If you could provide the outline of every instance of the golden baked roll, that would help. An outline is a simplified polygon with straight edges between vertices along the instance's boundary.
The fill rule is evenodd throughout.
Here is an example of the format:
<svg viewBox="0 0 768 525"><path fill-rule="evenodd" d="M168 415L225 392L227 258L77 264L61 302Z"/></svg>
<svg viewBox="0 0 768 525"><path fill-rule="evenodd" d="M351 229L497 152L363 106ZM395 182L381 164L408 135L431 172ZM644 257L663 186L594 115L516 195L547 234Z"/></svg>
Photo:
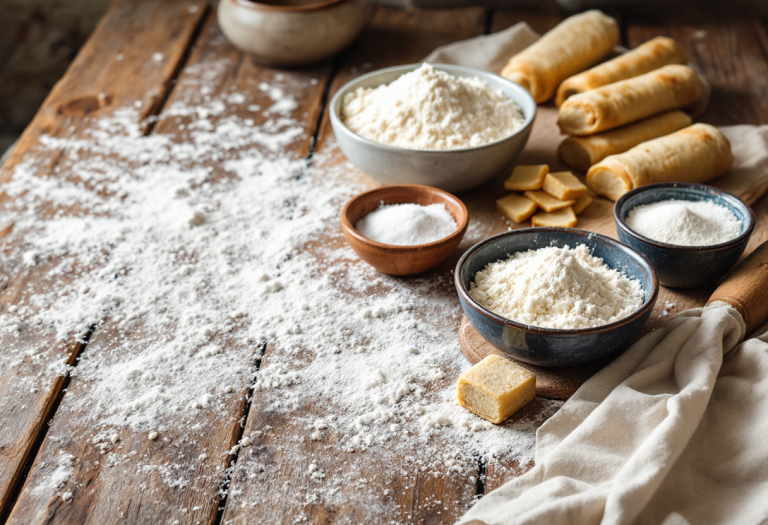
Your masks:
<svg viewBox="0 0 768 525"><path fill-rule="evenodd" d="M526 49L511 58L502 70L501 75L523 86L533 97L537 103L545 102L553 97L558 86L565 79L597 63L616 46L619 40L619 30L617 21L597 10L591 10L580 14L571 16L559 24Z"/></svg>
<svg viewBox="0 0 768 525"><path fill-rule="evenodd" d="M695 124L671 134L642 143L623 153L607 157L590 168L587 174L587 185L597 193L614 200L630 190L648 184L660 182L689 182L700 183L707 182L724 174L733 165L733 157L729 140L718 130L709 124Z"/></svg>
<svg viewBox="0 0 768 525"><path fill-rule="evenodd" d="M684 51L673 39L666 37L656 37L621 55L581 73L575 75L565 80L558 88L555 102L559 107L568 97L596 88L647 73L669 64L687 64L687 57Z"/></svg>
<svg viewBox="0 0 768 525"><path fill-rule="evenodd" d="M589 136L583 137L570 136L561 143L558 149L558 155L561 161L571 167L580 171L586 172L590 167L608 156L622 153L643 142L666 135L691 125L693 119L687 114L678 110L672 110L623 127Z"/></svg>
<svg viewBox="0 0 768 525"><path fill-rule="evenodd" d="M557 123L563 133L575 135L588 135L622 126L665 111L687 107L698 101L704 93L704 85L702 80L694 70L685 65L668 65L649 73L587 91L569 98L561 105Z"/></svg>

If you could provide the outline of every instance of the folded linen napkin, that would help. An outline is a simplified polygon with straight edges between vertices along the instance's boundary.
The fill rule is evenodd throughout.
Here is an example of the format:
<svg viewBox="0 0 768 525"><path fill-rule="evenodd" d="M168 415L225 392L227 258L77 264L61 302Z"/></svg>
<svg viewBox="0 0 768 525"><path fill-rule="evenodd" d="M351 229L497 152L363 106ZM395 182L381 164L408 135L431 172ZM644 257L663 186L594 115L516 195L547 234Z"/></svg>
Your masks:
<svg viewBox="0 0 768 525"><path fill-rule="evenodd" d="M740 344L746 328L740 314L722 303L684 312L635 343L624 354L582 386L576 394L538 430L534 468L482 498L459 522L466 525L621 523L703 524L704 523L768 523L768 327L760 331L762 335ZM732 126L721 129L732 142L736 161L729 175L715 182L753 204L768 188L768 126ZM511 56L536 40L538 35L524 22L502 32L444 46L431 54L424 61L462 65L497 72ZM527 151L539 161L556 160L555 149L559 141L554 108L542 107Z"/></svg>

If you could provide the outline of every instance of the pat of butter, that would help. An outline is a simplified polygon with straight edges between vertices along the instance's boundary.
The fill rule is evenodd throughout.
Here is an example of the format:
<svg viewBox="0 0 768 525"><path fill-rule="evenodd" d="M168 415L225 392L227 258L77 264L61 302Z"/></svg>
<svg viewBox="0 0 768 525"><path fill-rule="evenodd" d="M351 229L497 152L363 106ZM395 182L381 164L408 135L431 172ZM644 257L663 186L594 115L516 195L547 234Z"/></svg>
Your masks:
<svg viewBox="0 0 768 525"><path fill-rule="evenodd" d="M578 222L577 218L572 208L569 207L552 212L539 212L534 215L531 220L532 226L537 227L575 227Z"/></svg>
<svg viewBox="0 0 768 525"><path fill-rule="evenodd" d="M489 355L461 375L458 380L457 395L459 403L465 408L492 423L498 424L533 400L536 392L536 380L534 374L510 360L497 355Z"/></svg>
<svg viewBox="0 0 768 525"><path fill-rule="evenodd" d="M569 207L576 202L573 200L565 200L565 201L558 199L543 191L527 191L523 194L533 201L546 212L552 212L560 209Z"/></svg>
<svg viewBox="0 0 768 525"><path fill-rule="evenodd" d="M510 194L503 198L496 201L497 209L510 219L517 223L521 223L528 219L535 212L537 208L536 204L526 197L516 194Z"/></svg>
<svg viewBox="0 0 768 525"><path fill-rule="evenodd" d="M573 211L577 215L581 214L592 202L593 200L589 195L585 195L576 200L576 201L572 207Z"/></svg>
<svg viewBox="0 0 768 525"><path fill-rule="evenodd" d="M587 187L575 176L570 172L555 172L548 174L544 180L543 186L543 190L556 198L564 201L568 200L577 199L583 196L587 193Z"/></svg>
<svg viewBox="0 0 768 525"><path fill-rule="evenodd" d="M511 176L504 182L504 188L509 191L516 191L537 190L542 188L543 182L549 170L548 165L520 165L515 167Z"/></svg>

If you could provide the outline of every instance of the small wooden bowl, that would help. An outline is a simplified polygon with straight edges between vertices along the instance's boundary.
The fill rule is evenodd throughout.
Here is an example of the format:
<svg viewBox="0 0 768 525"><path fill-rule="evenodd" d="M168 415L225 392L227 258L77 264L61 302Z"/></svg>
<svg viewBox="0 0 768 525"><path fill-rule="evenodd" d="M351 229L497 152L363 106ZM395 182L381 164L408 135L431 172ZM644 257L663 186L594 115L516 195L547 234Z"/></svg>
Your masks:
<svg viewBox="0 0 768 525"><path fill-rule="evenodd" d="M344 206L341 219L342 231L347 241L359 257L382 273L400 276L417 274L435 267L452 254L462 240L467 228L469 215L467 209L461 200L451 194L433 187L418 185L393 185L378 188L355 196ZM361 235L354 226L359 220L382 205L413 203L424 206L442 203L453 217L459 227L448 236L432 243L410 246L401 246L378 243Z"/></svg>

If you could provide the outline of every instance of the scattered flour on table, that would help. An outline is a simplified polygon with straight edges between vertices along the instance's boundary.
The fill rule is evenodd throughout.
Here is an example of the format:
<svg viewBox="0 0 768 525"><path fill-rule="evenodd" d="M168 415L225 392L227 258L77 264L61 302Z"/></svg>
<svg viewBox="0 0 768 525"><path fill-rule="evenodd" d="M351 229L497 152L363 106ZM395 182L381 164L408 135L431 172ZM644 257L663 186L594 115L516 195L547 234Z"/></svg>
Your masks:
<svg viewBox="0 0 768 525"><path fill-rule="evenodd" d="M410 246L434 242L446 237L455 231L458 227L456 222L443 203L427 205L409 204L382 205L358 221L354 227L362 236L377 242L393 245Z"/></svg>
<svg viewBox="0 0 768 525"><path fill-rule="evenodd" d="M359 88L345 95L342 102L341 117L344 124L352 131L363 137L379 143L410 149L427 150L444 150L470 148L490 143L508 136L521 128L525 120L519 106L499 90L494 90L484 81L478 78L458 77L439 70L426 63L417 69L403 75L389 84L371 88Z"/></svg>
<svg viewBox="0 0 768 525"><path fill-rule="evenodd" d="M525 465L532 461L536 429L561 403L537 399L536 416L521 416L495 427L461 409L455 399L455 378L468 367L456 342L460 315L450 274L428 275L405 280L381 275L360 261L344 243L337 224L344 201L364 188L353 168L343 161L331 138L310 163L298 151L307 151L312 132L302 126L303 115L291 93L319 84L309 73L277 74L245 93L234 90L210 94L235 65L223 61L188 69L151 135L144 136L134 105L92 122L91 131L44 137L35 155L23 158L4 187L8 197L0 228L11 224L2 257L6 272L34 272L41 285L29 301L0 311L1 369L20 371L9 392L17 397L48 388L52 380L70 370L73 377L45 441L75 457L97 455L77 467L81 475L130 477L148 491L159 482L179 490L209 491L226 477L231 430L241 422L242 401L253 393L252 415L257 422L243 436L237 466L245 472L230 496L231 505L258 505L283 464L317 465L310 487L285 497L298 513L309 502L354 502L378 513L387 500L340 457L351 453L369 469L396 474L406 489L419 481L417 476L451 474L473 492L479 457ZM32 473L27 483L47 493L62 491L77 500L79 487L72 479L59 488L66 464L53 477L42 468ZM84 339L94 332L76 367L68 367L63 351L52 355L50 340L64 348ZM215 427L228 424L219 444L212 442ZM50 159L59 156L55 176L46 176ZM250 483L254 500L237 500ZM30 343L29 332L51 335ZM263 462L264 454L282 458L278 463ZM29 362L41 366L25 376ZM266 346L266 362L258 368Z"/></svg>
<svg viewBox="0 0 768 525"><path fill-rule="evenodd" d="M705 246L723 243L740 236L742 229L741 223L732 211L711 201L690 201L670 199L637 206L628 213L626 223L633 231L650 239L670 244L686 246Z"/></svg>
<svg viewBox="0 0 768 525"><path fill-rule="evenodd" d="M514 253L508 259L490 263L475 275L475 280L471 285L470 294L481 305L499 315L528 325L549 328L572 329L594 327L620 320L637 310L643 303L644 293L640 283L607 266L602 259L594 256L586 245L582 244L575 247L551 247Z"/></svg>

